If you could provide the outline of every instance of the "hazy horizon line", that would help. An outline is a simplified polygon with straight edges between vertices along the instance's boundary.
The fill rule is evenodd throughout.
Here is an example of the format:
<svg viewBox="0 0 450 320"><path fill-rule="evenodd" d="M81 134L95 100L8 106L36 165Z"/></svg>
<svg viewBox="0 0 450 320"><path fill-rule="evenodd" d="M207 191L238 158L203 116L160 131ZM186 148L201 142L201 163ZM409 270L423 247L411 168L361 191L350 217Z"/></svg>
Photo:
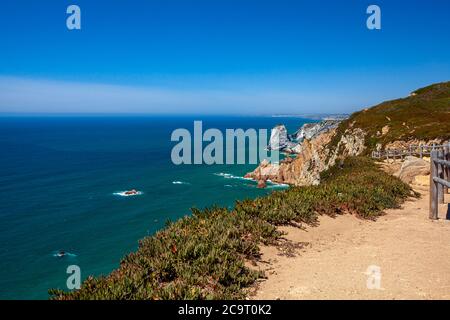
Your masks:
<svg viewBox="0 0 450 320"><path fill-rule="evenodd" d="M15 114L141 114L236 114L240 115L307 114L333 114L350 113L364 108L388 96L381 95L376 99L365 94L365 90L361 90L357 95L351 95L347 91L328 85L317 84L311 87L303 86L298 82L294 88L291 83L284 86L261 83L238 83L234 86L225 86L218 84L206 88L195 83L188 83L192 87L184 88L179 88L175 86L135 86L124 84L115 84L16 77L0 75L0 113ZM347 90L354 92L353 86Z"/></svg>
<svg viewBox="0 0 450 320"><path fill-rule="evenodd" d="M348 115L348 113L315 113L293 114L275 114L253 113L238 113L210 114L188 113L181 113L177 114L173 113L168 114L158 113L111 113L107 112L101 113L68 112L59 113L55 112L0 112L0 117L75 117L79 116L88 117L137 117L141 116L144 117L272 117L276 118L278 117L283 118L288 117L303 118Z"/></svg>

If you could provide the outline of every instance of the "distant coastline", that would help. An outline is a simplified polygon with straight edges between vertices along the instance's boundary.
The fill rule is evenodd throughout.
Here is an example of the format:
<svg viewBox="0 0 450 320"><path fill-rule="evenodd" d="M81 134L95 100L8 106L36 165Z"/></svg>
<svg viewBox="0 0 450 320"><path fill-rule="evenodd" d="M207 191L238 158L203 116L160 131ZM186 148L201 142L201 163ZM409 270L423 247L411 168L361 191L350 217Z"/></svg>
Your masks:
<svg viewBox="0 0 450 320"><path fill-rule="evenodd" d="M319 121L322 120L343 120L348 118L350 114L316 114L307 113L303 114L273 114L272 117L277 118L301 118L315 120Z"/></svg>

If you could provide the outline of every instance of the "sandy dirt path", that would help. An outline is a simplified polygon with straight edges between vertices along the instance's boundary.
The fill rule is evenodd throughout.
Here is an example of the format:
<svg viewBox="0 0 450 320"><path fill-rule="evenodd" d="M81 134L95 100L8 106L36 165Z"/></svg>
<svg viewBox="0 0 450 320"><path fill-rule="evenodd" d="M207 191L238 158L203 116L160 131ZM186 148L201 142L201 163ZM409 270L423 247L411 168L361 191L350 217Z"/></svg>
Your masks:
<svg viewBox="0 0 450 320"><path fill-rule="evenodd" d="M252 299L450 299L450 220L445 220L449 205L440 205L439 221L428 220L428 209L429 201L427 189L415 189L423 195L420 200L410 200L404 203L401 209L389 210L375 222L362 220L350 215L345 215L334 218L322 216L318 227L308 227L304 230L292 227L281 228L288 233L285 237L295 245L306 243L303 247L286 250L271 246L262 248L262 260L257 267L266 271L268 279L262 281ZM380 274L370 273L379 267ZM450 195L446 195L446 203L450 203Z"/></svg>

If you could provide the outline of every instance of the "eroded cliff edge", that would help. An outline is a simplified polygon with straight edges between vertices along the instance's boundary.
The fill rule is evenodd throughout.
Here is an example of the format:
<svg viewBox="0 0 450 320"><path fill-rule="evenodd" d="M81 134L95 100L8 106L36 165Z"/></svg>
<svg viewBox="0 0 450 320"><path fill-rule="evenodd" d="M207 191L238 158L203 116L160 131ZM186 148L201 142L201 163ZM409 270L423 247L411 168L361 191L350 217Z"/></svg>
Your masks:
<svg viewBox="0 0 450 320"><path fill-rule="evenodd" d="M308 124L294 134L303 139L302 143L294 147L290 146L289 153L294 153L294 157L288 156L278 164L264 161L253 171L245 176L261 182L268 180L279 183L284 183L297 186L315 185L320 183L320 173L347 157L368 154L372 151L394 148L406 148L412 144L418 145L423 144L442 143L450 139L450 82L443 82L419 89L411 93L408 97L384 102L378 105L353 113L348 119L340 121L338 125L331 125L325 121L318 124Z"/></svg>
<svg viewBox="0 0 450 320"><path fill-rule="evenodd" d="M264 181L269 180L279 183L284 183L297 186L312 185L317 185L320 181L320 173L336 163L340 159L350 156L360 155L365 150L364 139L364 132L357 128L349 130L342 135L336 146L332 146L331 143L336 134L337 128L331 128L320 133L310 139L304 139L297 150L295 158L289 156L277 163L270 163L266 160L262 162L254 171L247 174L245 178L251 178L258 181Z"/></svg>

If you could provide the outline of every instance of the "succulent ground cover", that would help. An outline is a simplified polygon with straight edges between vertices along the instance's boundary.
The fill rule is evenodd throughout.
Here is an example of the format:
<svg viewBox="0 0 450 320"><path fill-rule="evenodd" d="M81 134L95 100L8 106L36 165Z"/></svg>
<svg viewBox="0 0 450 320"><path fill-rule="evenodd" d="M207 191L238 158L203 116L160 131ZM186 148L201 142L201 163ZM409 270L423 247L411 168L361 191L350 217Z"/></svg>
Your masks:
<svg viewBox="0 0 450 320"><path fill-rule="evenodd" d="M260 258L259 244L276 244L282 233L276 229L278 225L297 223L316 224L319 215L336 215L350 213L362 218L373 219L382 214L384 209L398 207L408 196L417 196L410 187L398 179L381 171L373 161L364 157L353 157L345 160L342 164L322 173L322 183L318 186L294 187L252 200L237 201L233 210L219 207L213 207L202 210L192 209L192 214L167 225L164 229L140 241L138 250L124 257L118 269L106 276L88 278L82 284L81 289L69 292L53 289L49 291L51 298L63 300L72 299L241 299L246 296L248 288L259 278L264 277L263 273L251 269L246 266L245 261Z"/></svg>

